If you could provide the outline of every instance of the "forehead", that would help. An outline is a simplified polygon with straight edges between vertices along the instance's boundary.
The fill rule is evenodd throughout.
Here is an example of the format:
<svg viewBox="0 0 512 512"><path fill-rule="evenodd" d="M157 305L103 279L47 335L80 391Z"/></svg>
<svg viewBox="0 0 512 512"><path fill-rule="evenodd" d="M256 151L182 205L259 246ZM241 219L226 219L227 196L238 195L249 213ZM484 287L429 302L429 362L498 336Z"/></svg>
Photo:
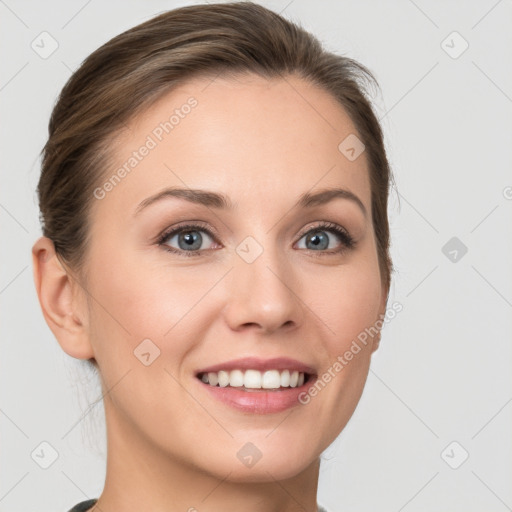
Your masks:
<svg viewBox="0 0 512 512"><path fill-rule="evenodd" d="M237 77L203 77L190 80L167 93L142 113L130 120L127 129L120 133L111 149L114 165L105 176L106 180L123 167L122 177L109 191L107 201L100 201L99 209L108 205L125 210L134 210L140 200L166 186L214 189L236 198L277 201L286 196L294 198L311 189L343 186L358 195L370 211L370 192L366 156L364 152L352 162L340 149L340 143L358 135L354 125L347 113L332 95L296 76L269 79L254 75L241 75Z"/></svg>

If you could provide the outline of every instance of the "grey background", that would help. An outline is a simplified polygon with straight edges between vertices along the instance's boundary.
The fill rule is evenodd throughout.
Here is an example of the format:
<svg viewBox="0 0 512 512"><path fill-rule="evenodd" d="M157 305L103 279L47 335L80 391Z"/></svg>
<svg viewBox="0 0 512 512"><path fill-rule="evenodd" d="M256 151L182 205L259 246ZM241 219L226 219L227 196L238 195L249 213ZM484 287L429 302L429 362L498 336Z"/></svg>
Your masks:
<svg viewBox="0 0 512 512"><path fill-rule="evenodd" d="M323 453L318 500L332 511L512 511L512 387L511 382L512 282L511 278L512 152L512 5L510 0L428 2L424 0L362 1L277 0L260 2L308 28L331 49L362 61L377 75L383 93L375 99L382 120L398 191L391 194L389 211L393 241L392 254L396 268L390 302L399 301L404 309L384 328L381 346L374 356L365 392L351 421L336 442ZM102 402L89 406L101 396L96 377L62 351L44 321L34 289L30 248L40 234L35 190L40 170L38 154L46 140L48 119L56 96L72 72L89 53L117 34L165 10L192 2L155 1L30 1L0 0L0 53L1 163L0 222L2 232L0 278L1 349L0 366L0 426L1 432L0 511L64 511L82 499L100 496L105 474ZM60 45L50 57L42 59L30 46L46 30ZM42 469L30 454L41 453L41 442L48 442L59 456L48 469ZM453 236L467 247L467 253L453 261L441 250ZM52 452L43 444L45 456Z"/></svg>

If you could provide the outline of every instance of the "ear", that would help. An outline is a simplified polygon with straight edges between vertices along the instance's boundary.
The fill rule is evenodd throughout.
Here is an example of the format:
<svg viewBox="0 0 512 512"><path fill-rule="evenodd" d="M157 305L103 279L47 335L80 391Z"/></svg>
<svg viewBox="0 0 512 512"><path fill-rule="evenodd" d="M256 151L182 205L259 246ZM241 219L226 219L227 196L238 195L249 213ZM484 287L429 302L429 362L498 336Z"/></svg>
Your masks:
<svg viewBox="0 0 512 512"><path fill-rule="evenodd" d="M66 270L57 257L52 239L43 236L37 240L32 249L33 272L35 285L42 312L47 323L61 347L68 355L80 359L89 359L95 356L89 340L87 328L88 323L86 303L84 299L86 293L81 286Z"/></svg>

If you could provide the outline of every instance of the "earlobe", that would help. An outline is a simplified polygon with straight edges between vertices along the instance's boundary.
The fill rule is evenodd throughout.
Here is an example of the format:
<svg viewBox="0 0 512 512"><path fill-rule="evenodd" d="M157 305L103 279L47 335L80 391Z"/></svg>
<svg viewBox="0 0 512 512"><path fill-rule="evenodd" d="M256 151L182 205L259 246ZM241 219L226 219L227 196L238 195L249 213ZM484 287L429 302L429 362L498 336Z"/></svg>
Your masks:
<svg viewBox="0 0 512 512"><path fill-rule="evenodd" d="M32 255L34 282L42 312L47 323L63 350L70 356L81 359L88 359L95 356L88 337L86 317L87 312L83 302L78 299L76 292L76 284L61 263L56 254L53 242L48 238L43 236L37 240L32 249Z"/></svg>

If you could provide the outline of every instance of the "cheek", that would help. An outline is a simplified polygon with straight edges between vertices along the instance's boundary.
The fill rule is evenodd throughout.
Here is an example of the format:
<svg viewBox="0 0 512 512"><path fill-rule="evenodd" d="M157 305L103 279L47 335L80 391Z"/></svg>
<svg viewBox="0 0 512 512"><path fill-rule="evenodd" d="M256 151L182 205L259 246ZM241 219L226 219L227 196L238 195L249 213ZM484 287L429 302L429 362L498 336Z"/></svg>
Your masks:
<svg viewBox="0 0 512 512"><path fill-rule="evenodd" d="M332 268L323 276L317 276L313 283L309 284L307 294L310 298L311 308L324 324L326 336L330 341L330 353L342 350L368 328L375 324L378 319L381 297L380 274L376 265L362 265L341 266L335 272Z"/></svg>
<svg viewBox="0 0 512 512"><path fill-rule="evenodd" d="M310 307L316 313L324 335L317 348L319 353L324 352L323 364L316 383L310 389L309 398L312 414L321 423L329 426L324 442L329 443L335 438L348 422L358 403L364 388L370 364L372 351L372 328L378 319L381 298L380 277L379 271L372 266L362 265L358 266L342 267L335 273L330 269L329 278L324 280L317 279L317 285L323 282L324 286L311 287L308 292L314 306Z"/></svg>
<svg viewBox="0 0 512 512"><path fill-rule="evenodd" d="M116 392L109 395L118 410L129 411L129 416L146 418L154 417L157 424L168 425L168 417L156 421L155 411L161 410L161 403L169 403L169 393L177 399L181 390L174 378L180 379L180 364L194 345L196 337L191 328L194 318L191 313L199 313L193 307L205 291L187 281L185 273L152 269L125 259L110 269L96 269L94 295L99 299L94 303L91 324L96 357L107 389L116 386ZM115 385L122 381L122 386Z"/></svg>
<svg viewBox="0 0 512 512"><path fill-rule="evenodd" d="M105 318L107 325L113 325L125 334L130 333L131 337L148 337L163 338L181 319L186 317L208 287L208 283L203 281L203 286L199 286L197 281L185 270L165 267L160 264L148 265L149 257L143 255L120 258L118 262L109 268L95 268L92 274L96 276L95 290L108 313Z"/></svg>
<svg viewBox="0 0 512 512"><path fill-rule="evenodd" d="M202 271L198 269L171 267L160 259L151 264L147 264L148 257L143 255L119 258L119 263L109 268L95 268L92 273L95 277L94 295L99 299L94 305L93 332L95 354L105 376L110 382L114 382L130 369L145 372L140 377L147 392L152 388L164 389L169 383L170 376L163 369L168 371L178 378L182 378L191 368L182 364L187 358L187 354L195 349L205 337L205 331L214 324L219 305L216 295L210 291L224 271ZM150 352L151 365L145 367L137 357Z"/></svg>

